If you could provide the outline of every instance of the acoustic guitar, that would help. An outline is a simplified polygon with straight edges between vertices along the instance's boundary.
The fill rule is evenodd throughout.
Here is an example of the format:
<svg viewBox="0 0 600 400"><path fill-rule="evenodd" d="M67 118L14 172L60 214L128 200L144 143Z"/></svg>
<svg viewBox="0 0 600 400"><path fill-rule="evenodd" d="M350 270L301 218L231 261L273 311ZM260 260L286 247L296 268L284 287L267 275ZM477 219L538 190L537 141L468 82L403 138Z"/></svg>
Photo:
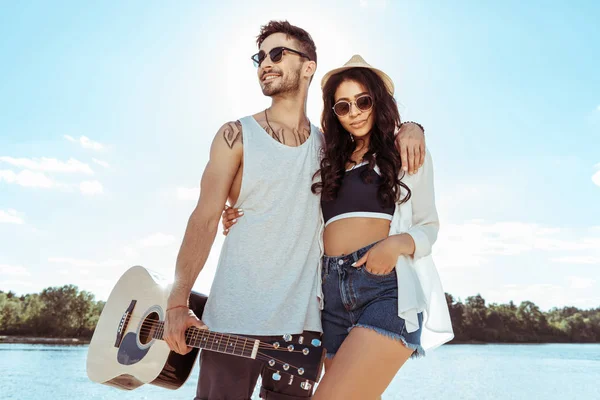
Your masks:
<svg viewBox="0 0 600 400"><path fill-rule="evenodd" d="M186 344L194 349L184 356L171 351L163 339L165 311L171 285L158 275L140 266L134 266L124 273L113 289L104 307L89 346L87 358L87 374L92 381L130 391L147 383L170 389L176 389L182 386L188 378L198 355L199 350L212 351L263 361L271 369L275 380L286 379L289 385L298 385L309 392L320 378L325 350L318 339L289 334L282 335L280 340L265 341L243 336L203 330L191 327L186 330ZM189 300L191 308L200 319L208 297L193 291Z"/></svg>

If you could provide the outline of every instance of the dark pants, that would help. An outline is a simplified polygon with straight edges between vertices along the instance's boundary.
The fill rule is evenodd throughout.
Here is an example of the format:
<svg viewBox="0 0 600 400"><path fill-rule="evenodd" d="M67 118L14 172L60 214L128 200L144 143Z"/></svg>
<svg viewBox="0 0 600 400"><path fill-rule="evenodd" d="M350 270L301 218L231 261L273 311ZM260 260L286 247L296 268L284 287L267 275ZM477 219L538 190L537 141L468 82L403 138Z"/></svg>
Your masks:
<svg viewBox="0 0 600 400"><path fill-rule="evenodd" d="M206 350L202 350L200 354L200 373L195 400L250 400L258 378L261 375L262 383L260 398L270 400L303 400L311 398L313 390L305 390L300 387L300 380L296 379L288 386L288 380L283 377L278 382L272 378L274 371L260 361ZM322 336L313 332L304 332L304 336L312 338ZM264 340L281 339L281 336L267 337L257 337Z"/></svg>

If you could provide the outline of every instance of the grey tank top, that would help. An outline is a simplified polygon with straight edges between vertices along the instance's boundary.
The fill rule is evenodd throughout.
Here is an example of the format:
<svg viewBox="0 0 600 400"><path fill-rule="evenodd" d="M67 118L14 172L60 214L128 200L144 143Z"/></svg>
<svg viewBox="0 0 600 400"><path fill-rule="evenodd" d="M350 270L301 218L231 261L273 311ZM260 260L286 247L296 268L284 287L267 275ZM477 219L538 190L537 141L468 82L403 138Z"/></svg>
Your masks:
<svg viewBox="0 0 600 400"><path fill-rule="evenodd" d="M283 145L270 136L253 117L239 119L242 125L244 162L241 190L238 201L234 206L244 210L244 215L230 231L222 248L216 272L202 319L209 329L220 332L259 335L295 334L307 330L321 332L318 267L321 253L320 242L320 196L311 192L312 177L319 167L319 157L323 140L322 135L315 126L311 125L311 133L307 141L297 147Z"/></svg>

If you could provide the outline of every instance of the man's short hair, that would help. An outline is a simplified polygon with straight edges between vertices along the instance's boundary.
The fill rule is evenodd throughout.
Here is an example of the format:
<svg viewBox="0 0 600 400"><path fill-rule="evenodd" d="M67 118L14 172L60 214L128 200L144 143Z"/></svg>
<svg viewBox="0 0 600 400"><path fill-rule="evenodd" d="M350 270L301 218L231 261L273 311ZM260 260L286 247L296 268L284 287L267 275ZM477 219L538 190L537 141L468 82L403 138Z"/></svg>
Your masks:
<svg viewBox="0 0 600 400"><path fill-rule="evenodd" d="M300 48L298 50L308 55L312 61L317 62L317 58L316 47L312 38L308 32L303 29L293 25L286 21L269 21L267 24L261 27L260 33L257 37L257 44L259 48L264 40L269 36L276 33L282 33L286 34L288 39L292 38L297 41Z"/></svg>

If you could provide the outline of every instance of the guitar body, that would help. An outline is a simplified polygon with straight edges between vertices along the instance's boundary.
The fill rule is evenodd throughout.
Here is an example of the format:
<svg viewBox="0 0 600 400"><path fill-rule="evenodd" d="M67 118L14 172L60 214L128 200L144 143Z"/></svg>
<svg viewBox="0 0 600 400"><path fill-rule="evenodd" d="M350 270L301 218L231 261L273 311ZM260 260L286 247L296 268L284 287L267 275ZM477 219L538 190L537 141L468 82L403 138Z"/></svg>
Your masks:
<svg viewBox="0 0 600 400"><path fill-rule="evenodd" d="M95 330L89 347L87 361L87 374L92 381L128 390L134 389L144 384L151 384L171 389L176 389L183 385L188 378L196 360L199 351L197 347L185 355L180 355L170 350L166 342L147 338L148 328L143 323L149 317L164 321L167 301L171 285L139 265L128 270L119 280L113 289L105 305ZM193 292L190 297L190 307L201 317L207 297ZM123 320L123 313L131 304L135 299L135 305L121 334L122 340L115 346L120 325Z"/></svg>
<svg viewBox="0 0 600 400"><path fill-rule="evenodd" d="M170 389L176 389L182 386L188 378L198 355L199 349L259 360L265 363L273 372L273 380L285 379L288 385L297 385L310 392L320 377L325 351L321 346L320 335L310 333L294 335L286 334L271 340L254 338L187 327L185 334L186 344L193 348L187 355L180 355L171 351L163 338L166 309L171 284L160 277L140 266L134 266L124 273L113 289L104 307L89 346L87 361L87 374L92 381L130 391L147 383ZM189 299L190 307L200 319L207 300L206 296L192 292Z"/></svg>

